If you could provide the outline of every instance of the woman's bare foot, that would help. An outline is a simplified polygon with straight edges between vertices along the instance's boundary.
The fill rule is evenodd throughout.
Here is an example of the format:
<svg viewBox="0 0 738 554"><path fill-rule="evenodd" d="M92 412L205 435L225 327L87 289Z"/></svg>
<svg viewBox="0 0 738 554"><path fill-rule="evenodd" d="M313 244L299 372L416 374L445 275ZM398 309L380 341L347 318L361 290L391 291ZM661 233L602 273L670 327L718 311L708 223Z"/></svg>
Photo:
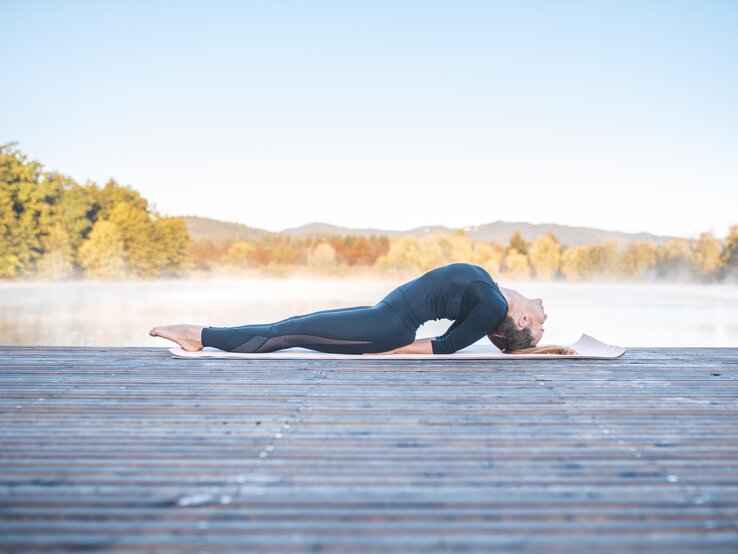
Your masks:
<svg viewBox="0 0 738 554"><path fill-rule="evenodd" d="M203 347L201 340L201 334L203 326L184 324L156 326L149 331L149 335L154 336L158 336L176 342L184 351L200 351Z"/></svg>

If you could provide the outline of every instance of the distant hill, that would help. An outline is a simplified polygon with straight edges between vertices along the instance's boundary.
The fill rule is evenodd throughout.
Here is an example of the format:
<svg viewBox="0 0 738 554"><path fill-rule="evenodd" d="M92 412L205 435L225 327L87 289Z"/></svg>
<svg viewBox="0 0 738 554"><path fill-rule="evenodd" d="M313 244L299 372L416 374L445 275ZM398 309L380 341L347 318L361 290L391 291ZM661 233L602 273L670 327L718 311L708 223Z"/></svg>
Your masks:
<svg viewBox="0 0 738 554"><path fill-rule="evenodd" d="M232 222L227 222L214 219L187 215L189 216L181 216L185 222L190 236L194 239L202 239L209 238L215 240L231 239L236 240L255 241L272 236L278 236L277 233Z"/></svg>
<svg viewBox="0 0 738 554"><path fill-rule="evenodd" d="M353 235L357 236L384 235L391 238L401 238L407 236L421 237L433 234L451 234L457 229L439 225L418 227L402 231L373 228L352 228L317 222L273 232L240 224L193 216L182 216L191 235L194 239L209 238L219 240L228 238L236 240L257 240L269 237L273 238L281 236L305 237L310 236L317 237ZM647 240L659 245L674 237L644 233L629 233L584 227L578 227L555 224L535 224L524 222L495 221L490 223L462 228L472 240L489 241L493 240L504 244L508 243L511 235L517 230L526 241L531 241L539 236L553 233L562 244L568 247L577 245L598 243L613 239L617 240L621 247L631 242Z"/></svg>
<svg viewBox="0 0 738 554"><path fill-rule="evenodd" d="M674 237L657 235L649 233L629 233L584 227L578 227L555 224L534 224L526 222L508 222L499 220L494 222L476 226L461 227L472 240L489 241L493 240L506 245L512 234L517 230L526 241L530 241L542 235L553 233L562 244L569 246L598 243L613 239L617 240L621 246L631 242L649 240L656 244L661 244ZM409 235L419 237L434 234L452 233L457 229L439 225L418 227L402 231L386 230L374 228L349 228L316 222L286 229L279 233L295 236L346 235L350 234L364 236L383 234L393 238L401 238Z"/></svg>
<svg viewBox="0 0 738 554"><path fill-rule="evenodd" d="M543 224L533 224L525 222L515 222L495 221L497 222L464 228L471 239L488 241L493 240L504 243L508 242L511 235L518 230L525 241L530 241L542 235L553 233L562 244L568 247L578 245L599 243L614 239L618 241L621 247L631 242L647 240L659 245L675 237L657 235L645 232L637 233L630 233L585 227L576 227L549 223Z"/></svg>
<svg viewBox="0 0 738 554"><path fill-rule="evenodd" d="M316 222L296 227L283 230L279 234L286 235L297 236L301 237L306 236L354 235L359 236L383 235L393 238L401 238L408 235L419 236L434 234L445 234L453 232L454 229L443 226L432 226L415 228L403 231L389 230L374 228L352 228L344 227L323 223Z"/></svg>

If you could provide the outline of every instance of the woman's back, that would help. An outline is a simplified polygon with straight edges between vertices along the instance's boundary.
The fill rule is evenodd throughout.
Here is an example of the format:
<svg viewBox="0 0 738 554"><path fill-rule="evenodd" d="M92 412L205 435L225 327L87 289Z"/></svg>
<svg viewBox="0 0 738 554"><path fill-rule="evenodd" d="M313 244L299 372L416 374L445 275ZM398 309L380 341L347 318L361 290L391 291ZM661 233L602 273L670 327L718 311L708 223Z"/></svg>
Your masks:
<svg viewBox="0 0 738 554"><path fill-rule="evenodd" d="M479 266L467 263L453 263L434 269L398 287L405 296L411 308L421 322L445 318L455 320L464 316L465 308L462 304L465 292L474 294L467 294L467 299L471 296L493 296L507 304L497 284L486 270Z"/></svg>

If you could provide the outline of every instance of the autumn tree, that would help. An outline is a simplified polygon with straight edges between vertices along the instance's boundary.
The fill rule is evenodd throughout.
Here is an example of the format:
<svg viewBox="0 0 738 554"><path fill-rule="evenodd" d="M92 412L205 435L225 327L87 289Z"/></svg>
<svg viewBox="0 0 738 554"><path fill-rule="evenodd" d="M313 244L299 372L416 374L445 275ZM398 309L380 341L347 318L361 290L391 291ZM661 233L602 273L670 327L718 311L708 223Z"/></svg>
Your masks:
<svg viewBox="0 0 738 554"><path fill-rule="evenodd" d="M456 262L468 262L472 259L473 245L467 234L464 230L459 229L450 234L441 235L438 239L438 243L441 250L439 262L435 267L446 264ZM430 237L429 240L434 240Z"/></svg>
<svg viewBox="0 0 738 554"><path fill-rule="evenodd" d="M421 269L414 256L417 240L415 236L406 236L399 239L391 239L389 248L386 254L381 255L375 263L376 268L384 270L397 270L405 272L417 272Z"/></svg>
<svg viewBox="0 0 738 554"><path fill-rule="evenodd" d="M324 271L336 266L336 252L333 246L326 242L320 242L309 252L307 259L307 266L318 271Z"/></svg>
<svg viewBox="0 0 738 554"><path fill-rule="evenodd" d="M52 279L63 279L83 270L86 275L117 275L131 271L134 276L149 277L178 274L187 270L192 262L192 248L186 227L182 218L162 218L148 210L148 202L133 188L120 185L111 179L102 189L91 183L81 186L72 179L54 171L43 171L40 163L30 160L16 150L12 144L0 146L0 277L16 277L28 275ZM117 247L117 240L122 240L126 270L119 272L117 262L106 263L104 253L96 251L107 241ZM94 244L82 249L91 239L94 226L103 221L109 221L115 226L99 225Z"/></svg>
<svg viewBox="0 0 738 554"><path fill-rule="evenodd" d="M109 179L103 187L96 189L96 206L94 215L96 219L110 219L113 210L120 204L126 204L140 213L149 211L148 201L142 197L140 193L129 186L121 185L113 179Z"/></svg>
<svg viewBox="0 0 738 554"><path fill-rule="evenodd" d="M110 213L108 220L115 225L119 231L127 256L130 269L136 277L143 278L155 277L159 272L162 263L160 247L156 243L156 237L154 224L148 212L140 205L124 202L117 203Z"/></svg>
<svg viewBox="0 0 738 554"><path fill-rule="evenodd" d="M642 278L648 271L656 266L659 259L659 255L657 246L651 242L645 241L633 242L629 243L621 255L619 266L621 275L628 278Z"/></svg>
<svg viewBox="0 0 738 554"><path fill-rule="evenodd" d="M69 235L60 220L52 228L50 232L45 235L43 243L44 252L38 260L36 270L37 276L43 279L54 280L64 280L74 275L74 253L71 240Z"/></svg>
<svg viewBox="0 0 738 554"><path fill-rule="evenodd" d="M157 276L175 276L185 273L194 267L194 259L191 240L184 220L179 217L161 217L157 216L154 222L154 235L158 253L158 267Z"/></svg>
<svg viewBox="0 0 738 554"><path fill-rule="evenodd" d="M514 248L509 248L503 263L503 270L505 277L515 279L523 279L531 277L531 269L528 258L525 254L520 253Z"/></svg>
<svg viewBox="0 0 738 554"><path fill-rule="evenodd" d="M602 277L615 274L618 266L618 257L619 251L618 242L614 239L600 244L588 245L577 245L566 249L561 258L560 272L569 280L579 280L589 278Z"/></svg>
<svg viewBox="0 0 738 554"><path fill-rule="evenodd" d="M298 260L299 253L291 244L280 242L274 246L271 253L272 261L277 264L282 265L294 264Z"/></svg>
<svg viewBox="0 0 738 554"><path fill-rule="evenodd" d="M80 262L88 277L100 279L121 279L129 276L128 261L124 241L118 228L115 223L105 220L98 220L94 226L87 241L81 247L79 253Z"/></svg>
<svg viewBox="0 0 738 554"><path fill-rule="evenodd" d="M247 241L237 241L231 245L226 254L222 256L221 260L224 264L239 267L245 267L251 264L251 256L255 250L255 246Z"/></svg>
<svg viewBox="0 0 738 554"><path fill-rule="evenodd" d="M20 276L24 270L32 269L37 259L43 251L41 239L43 232L42 225L48 225L49 204L45 203L48 186L39 186L41 175L41 164L27 158L15 149L14 144L0 145L0 234L0 277L13 277Z"/></svg>
<svg viewBox="0 0 738 554"><path fill-rule="evenodd" d="M505 247L499 243L478 241L472 245L471 259L471 263L484 268L494 277L500 274L502 264L505 254Z"/></svg>
<svg viewBox="0 0 738 554"><path fill-rule="evenodd" d="M723 242L720 261L722 266L722 277L725 278L738 279L738 224L730 227L729 233Z"/></svg>
<svg viewBox="0 0 738 554"><path fill-rule="evenodd" d="M700 234L699 238L692 248L692 260L694 267L699 275L703 277L716 273L722 266L721 256L722 248L718 240L714 238L711 232L704 232Z"/></svg>
<svg viewBox="0 0 738 554"><path fill-rule="evenodd" d="M532 241L528 251L528 256L529 262L537 278L548 281L557 273L559 268L563 247L557 240L553 234L549 233L548 235L538 237Z"/></svg>
<svg viewBox="0 0 738 554"><path fill-rule="evenodd" d="M515 249L517 254L528 255L528 244L523 238L519 231L515 231L511 236L508 249Z"/></svg>

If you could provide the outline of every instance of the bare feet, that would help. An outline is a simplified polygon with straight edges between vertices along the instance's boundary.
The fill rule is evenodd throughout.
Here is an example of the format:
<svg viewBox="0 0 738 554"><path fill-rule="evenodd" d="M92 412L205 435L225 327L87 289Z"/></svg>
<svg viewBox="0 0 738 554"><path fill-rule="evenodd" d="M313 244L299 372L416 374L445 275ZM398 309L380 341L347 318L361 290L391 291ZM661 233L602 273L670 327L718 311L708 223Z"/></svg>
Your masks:
<svg viewBox="0 0 738 554"><path fill-rule="evenodd" d="M184 351L200 351L203 347L201 340L201 334L203 326L184 324L156 326L149 331L149 335L154 336L158 336L176 342Z"/></svg>

